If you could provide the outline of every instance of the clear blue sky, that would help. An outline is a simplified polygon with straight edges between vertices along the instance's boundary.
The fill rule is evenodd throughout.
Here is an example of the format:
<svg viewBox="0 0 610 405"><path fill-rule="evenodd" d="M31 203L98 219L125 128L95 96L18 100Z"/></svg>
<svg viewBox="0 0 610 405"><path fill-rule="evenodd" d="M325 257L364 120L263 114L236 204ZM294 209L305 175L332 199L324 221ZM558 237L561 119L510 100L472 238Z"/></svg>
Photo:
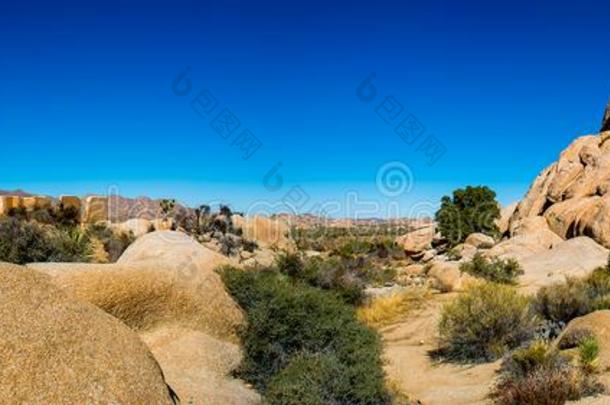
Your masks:
<svg viewBox="0 0 610 405"><path fill-rule="evenodd" d="M383 204L398 202L402 210L416 203L432 204L455 187L470 184L490 184L505 204L520 198L533 178L576 136L597 131L610 91L610 3L597 1L561 2L530 2L451 1L249 2L220 0L212 2L149 1L125 2L3 2L0 6L0 129L2 148L0 189L19 187L45 194L102 192L115 185L123 195L175 196L186 203L223 200L244 211L258 200L279 201L297 184L310 196L300 210L307 211L317 202L345 198L345 191L356 190L360 199ZM403 141L375 110L388 95L403 105L402 117L412 113L426 129L422 139L433 134L447 152L431 167L424 152ZM376 186L377 170L388 162L402 162L411 170L413 187L397 196L380 193ZM212 128L211 121L226 107L239 119L241 126L226 140ZM206 88L218 101L210 116L199 116L190 106L191 100ZM263 144L250 159L244 160L235 139L246 128ZM373 72L377 97L367 104L357 97L357 86ZM181 97L172 92L172 80L190 66L191 93ZM273 192L263 186L264 175L281 160L282 188Z"/></svg>

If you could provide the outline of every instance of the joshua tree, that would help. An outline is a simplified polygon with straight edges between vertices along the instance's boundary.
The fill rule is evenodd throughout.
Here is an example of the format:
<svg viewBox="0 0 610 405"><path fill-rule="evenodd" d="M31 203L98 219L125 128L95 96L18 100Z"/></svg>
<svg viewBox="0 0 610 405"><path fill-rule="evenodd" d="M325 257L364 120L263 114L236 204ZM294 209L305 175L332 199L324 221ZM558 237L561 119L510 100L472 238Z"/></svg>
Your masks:
<svg viewBox="0 0 610 405"><path fill-rule="evenodd" d="M160 203L160 207L163 215L166 218L172 213L176 205L176 201L173 199L162 199Z"/></svg>
<svg viewBox="0 0 610 405"><path fill-rule="evenodd" d="M602 122L602 124L600 132L609 131L610 131L610 100L606 108L604 116Z"/></svg>

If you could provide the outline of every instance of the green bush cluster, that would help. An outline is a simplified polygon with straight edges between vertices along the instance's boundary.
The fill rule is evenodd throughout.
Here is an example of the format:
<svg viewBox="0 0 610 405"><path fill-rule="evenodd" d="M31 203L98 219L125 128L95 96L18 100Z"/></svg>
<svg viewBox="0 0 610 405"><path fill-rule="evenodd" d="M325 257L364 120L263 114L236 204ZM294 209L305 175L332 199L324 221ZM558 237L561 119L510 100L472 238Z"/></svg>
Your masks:
<svg viewBox="0 0 610 405"><path fill-rule="evenodd" d="M534 334L537 321L531 314L528 298L519 294L514 287L487 282L482 282L471 286L463 293L443 308L439 325L441 344L440 354L450 359L460 361L481 361L494 360L531 338Z"/></svg>
<svg viewBox="0 0 610 405"><path fill-rule="evenodd" d="M465 262L460 265L460 271L478 277L483 278L489 281L505 284L516 284L518 276L524 274L523 270L517 261L513 259L502 260L497 258L489 259L478 253L477 253L470 262Z"/></svg>
<svg viewBox="0 0 610 405"><path fill-rule="evenodd" d="M497 236L499 231L494 221L500 217L500 210L498 202L496 200L496 193L487 187L483 186L473 187L469 186L464 189L458 189L454 191L452 197L444 196L441 200L441 208L435 213L435 218L438 224L438 229L443 237L447 239L451 247L463 242L467 236L473 233L483 233L492 236Z"/></svg>
<svg viewBox="0 0 610 405"><path fill-rule="evenodd" d="M580 343L578 361L574 361L570 355L562 352L546 341L536 340L526 347L516 350L503 361L501 375L490 396L496 404L507 405L534 404L547 405L561 405L570 400L577 400L585 396L601 393L604 389L592 374L593 369L591 365L596 363L599 347L594 339Z"/></svg>
<svg viewBox="0 0 610 405"><path fill-rule="evenodd" d="M28 222L11 217L0 220L0 261L22 264L37 262L62 262L85 261L90 251L87 236L79 233L75 230L55 228L48 230L35 223Z"/></svg>
<svg viewBox="0 0 610 405"><path fill-rule="evenodd" d="M0 218L0 261L22 264L37 262L87 262L91 260L93 240L97 239L102 243L110 261L115 262L124 251L135 239L131 234L116 234L110 229L103 225L92 225L85 229L71 226L67 226L68 221L58 224L41 224L35 221L29 221L18 216Z"/></svg>
<svg viewBox="0 0 610 405"><path fill-rule="evenodd" d="M390 398L384 386L384 375L381 358L381 343L378 334L356 321L354 309L332 294L292 279L275 270L245 271L229 267L221 270L223 280L229 292L245 311L247 318L247 325L240 333L244 349L244 359L237 372L240 377L251 383L267 397L269 404L390 404Z"/></svg>
<svg viewBox="0 0 610 405"><path fill-rule="evenodd" d="M604 267L600 267L584 278L569 278L564 282L544 287L539 290L533 303L534 310L543 318L556 323L566 324L573 319L601 309L610 309L610 269Z"/></svg>
<svg viewBox="0 0 610 405"><path fill-rule="evenodd" d="M279 255L277 261L277 267L280 272L306 284L336 293L344 301L353 305L359 305L364 299L364 289L366 284L382 284L394 278L396 273L392 268L378 268L369 260L363 257L353 258L332 257L328 258L315 257L304 260L298 253L285 253Z"/></svg>

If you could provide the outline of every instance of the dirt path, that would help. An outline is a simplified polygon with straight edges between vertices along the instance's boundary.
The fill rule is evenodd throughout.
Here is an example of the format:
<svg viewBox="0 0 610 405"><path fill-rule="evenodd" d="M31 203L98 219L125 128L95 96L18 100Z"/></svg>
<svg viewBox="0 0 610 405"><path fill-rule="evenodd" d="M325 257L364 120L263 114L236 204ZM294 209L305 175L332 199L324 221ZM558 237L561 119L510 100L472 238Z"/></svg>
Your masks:
<svg viewBox="0 0 610 405"><path fill-rule="evenodd" d="M432 361L427 352L436 348L437 326L441 307L444 302L454 297L453 293L435 296L424 308L412 313L409 317L393 325L384 328L380 331L385 343L386 371L390 380L397 384L402 390L412 398L421 400L425 405L461 405L484 404L489 403L486 396L495 377L495 372L499 366L499 362L472 366L463 366L445 363L439 364Z"/></svg>

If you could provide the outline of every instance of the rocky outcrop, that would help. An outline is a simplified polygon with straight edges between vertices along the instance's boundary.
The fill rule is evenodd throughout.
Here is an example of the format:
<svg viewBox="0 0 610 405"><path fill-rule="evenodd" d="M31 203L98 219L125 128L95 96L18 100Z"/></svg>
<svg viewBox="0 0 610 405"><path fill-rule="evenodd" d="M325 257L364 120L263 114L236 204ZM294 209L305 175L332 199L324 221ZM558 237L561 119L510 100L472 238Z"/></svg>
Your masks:
<svg viewBox="0 0 610 405"><path fill-rule="evenodd" d="M242 356L240 348L237 344L218 339L201 332L189 329L170 327L148 332L141 335L162 368L167 381L180 397L181 403L185 404L218 405L234 404L253 405L261 403L261 398L253 389L248 387L244 382L231 377L231 373L239 366Z"/></svg>
<svg viewBox="0 0 610 405"><path fill-rule="evenodd" d="M185 234L178 232L165 231L149 233L141 237L128 248L116 264L97 265L87 264L33 264L28 266L48 274L54 282L75 297L93 304L122 321L140 334L159 362L168 380L184 403L223 405L229 403L252 404L260 402L258 395L240 381L230 377L229 372L239 363L241 356L238 345L237 330L245 323L242 311L227 293L220 277L214 270L219 266L230 263L227 258L203 246Z"/></svg>
<svg viewBox="0 0 610 405"><path fill-rule="evenodd" d="M32 196L28 197L23 197L22 203L24 208L29 211L33 211L39 209L46 209L51 208L53 202L50 197L40 196Z"/></svg>
<svg viewBox="0 0 610 405"><path fill-rule="evenodd" d="M398 237L396 239L397 244L403 247L403 248L407 254L412 255L417 254L432 248L432 242L434 239L436 232L436 228L434 224L431 224L424 227L420 228Z"/></svg>
<svg viewBox="0 0 610 405"><path fill-rule="evenodd" d="M290 250L295 250L295 245L290 236L290 227L283 220L277 219L273 219L258 215L251 217L244 217L240 215L232 215L231 220L234 227L242 230L243 236L247 239L255 241L262 247L271 249Z"/></svg>
<svg viewBox="0 0 610 405"><path fill-rule="evenodd" d="M526 289L534 291L541 287L565 280L568 277L580 277L588 274L597 267L606 265L609 251L588 237L577 237L559 243L549 250L528 256L519 261L525 273L520 279L520 285Z"/></svg>
<svg viewBox="0 0 610 405"><path fill-rule="evenodd" d="M110 216L109 213L109 209L108 198L103 196L88 196L85 201L82 223L96 223L102 221L108 221Z"/></svg>
<svg viewBox="0 0 610 405"><path fill-rule="evenodd" d="M497 244L484 254L489 257L496 257L504 259L511 258L521 260L533 254L537 254L547 251L562 242L564 240L552 231L551 231L544 217L540 216L534 216L512 221L511 228L512 237Z"/></svg>
<svg viewBox="0 0 610 405"><path fill-rule="evenodd" d="M23 198L19 196L0 196L0 215L7 215L10 211L10 210L19 208L23 207Z"/></svg>
<svg viewBox="0 0 610 405"><path fill-rule="evenodd" d="M519 204L509 223L509 229L512 235L516 224L526 218L543 216L554 233L565 239L581 236L588 236L606 247L610 247L610 176L610 142L607 142L610 132L605 132L598 135L583 136L575 140L567 149L562 152L558 161L547 168L537 177L525 197Z"/></svg>
<svg viewBox="0 0 610 405"><path fill-rule="evenodd" d="M500 217L494 222L498 228L500 235L506 234L509 230L509 225L510 219L514 213L519 203L514 203L504 207L502 207L500 211Z"/></svg>
<svg viewBox="0 0 610 405"><path fill-rule="evenodd" d="M610 368L610 310L599 310L583 316L576 318L569 322L567 326L556 340L556 344L564 347L567 342L566 337L573 334L578 331L585 331L593 335L598 342L600 350L598 357L599 361L599 371L606 373Z"/></svg>
<svg viewBox="0 0 610 405"><path fill-rule="evenodd" d="M68 207L73 208L80 212L81 208L81 200L79 197L70 195L61 195L59 198L59 202L63 207L68 208Z"/></svg>
<svg viewBox="0 0 610 405"><path fill-rule="evenodd" d="M99 265L76 263L59 264L53 263L32 264L28 266L49 274L57 284L79 299L90 302L123 321L134 330L145 331L169 324L174 324L202 331L218 338L236 341L235 331L243 321L242 313L226 291L220 277L215 271L218 266L230 263L226 258L206 248L186 235L178 232L166 231L150 233L141 237L126 250L116 264Z"/></svg>
<svg viewBox="0 0 610 405"><path fill-rule="evenodd" d="M490 236L480 233L473 233L468 235L464 242L464 244L472 246L476 248L490 248L495 244L495 240Z"/></svg>
<svg viewBox="0 0 610 405"><path fill-rule="evenodd" d="M146 234L155 229L152 221L146 219L138 218L134 218L118 224L110 224L110 226L120 232L127 233L127 234L131 233L137 238Z"/></svg>
<svg viewBox="0 0 610 405"><path fill-rule="evenodd" d="M430 266L428 271L428 275L432 281L432 286L440 291L445 293L448 292L461 291L470 284L475 281L475 278L467 274L461 272L459 268L459 264L455 262L434 261Z"/></svg>
<svg viewBox="0 0 610 405"><path fill-rule="evenodd" d="M144 343L124 324L90 304L75 300L49 282L48 277L23 267L0 263L0 356L2 363L0 370L0 398L11 403L149 403L172 404L172 397L157 363Z"/></svg>

